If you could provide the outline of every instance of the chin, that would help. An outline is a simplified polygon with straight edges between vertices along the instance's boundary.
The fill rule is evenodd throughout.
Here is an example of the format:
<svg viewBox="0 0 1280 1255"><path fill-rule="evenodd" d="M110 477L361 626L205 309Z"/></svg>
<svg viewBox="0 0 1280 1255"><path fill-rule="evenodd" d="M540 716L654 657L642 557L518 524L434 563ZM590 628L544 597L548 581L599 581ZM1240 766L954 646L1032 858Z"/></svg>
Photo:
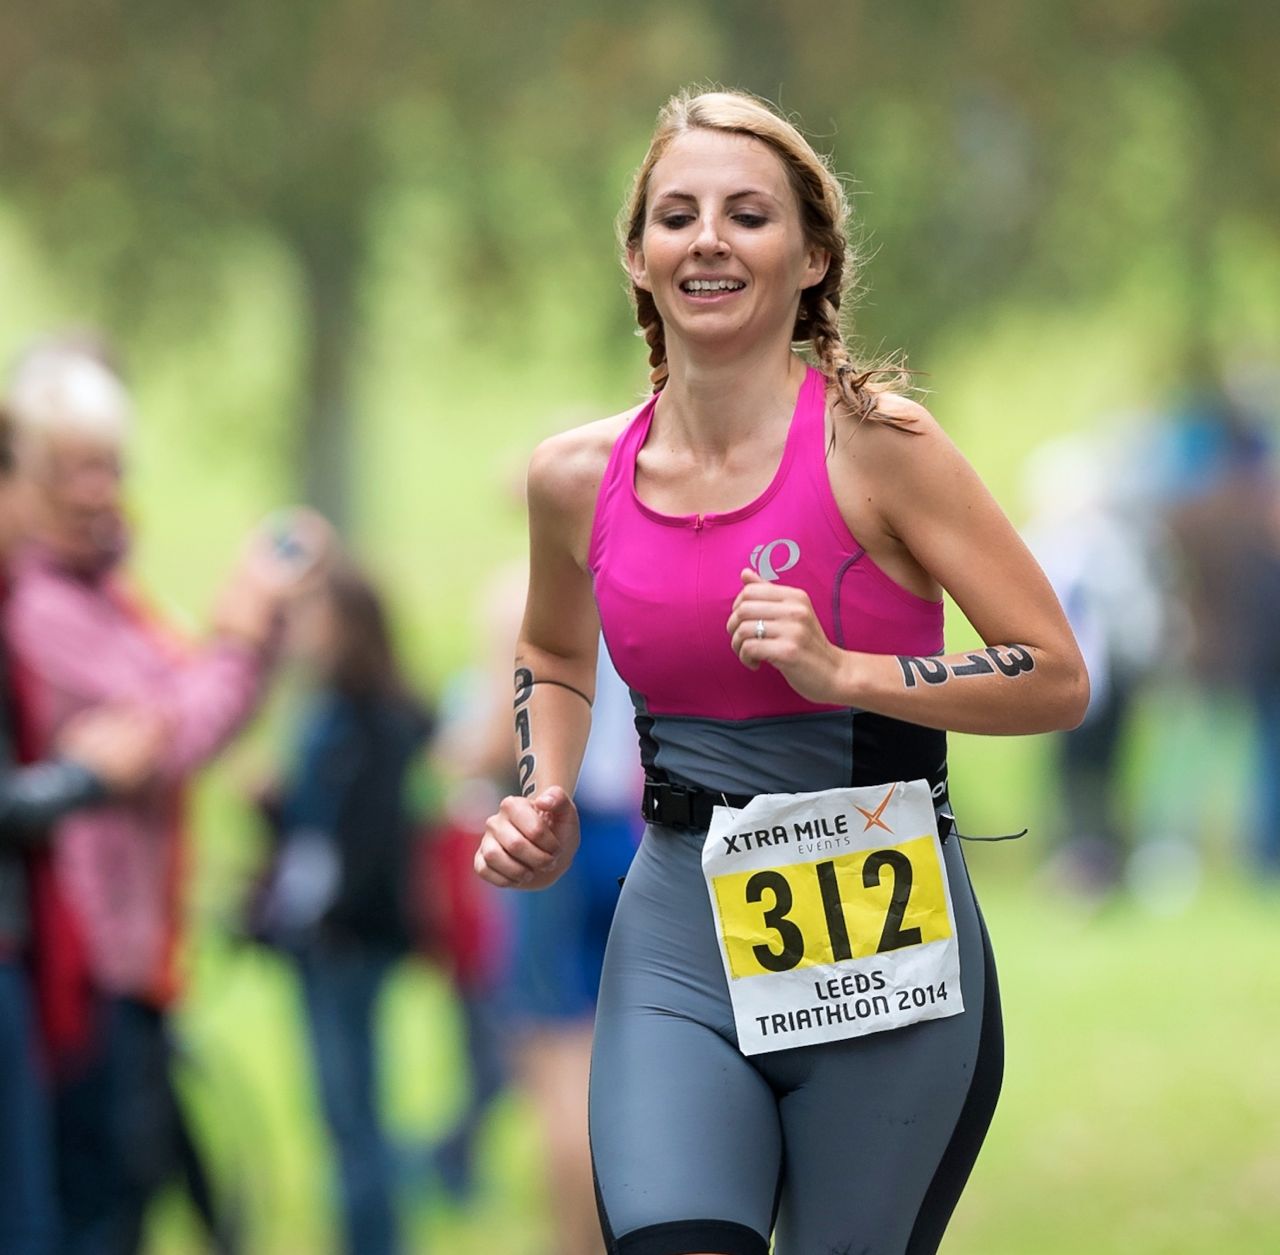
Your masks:
<svg viewBox="0 0 1280 1255"><path fill-rule="evenodd" d="M732 319L719 311L708 311L696 314L674 324L675 331L693 344L721 344L741 340L745 343L755 339L748 325L739 318Z"/></svg>

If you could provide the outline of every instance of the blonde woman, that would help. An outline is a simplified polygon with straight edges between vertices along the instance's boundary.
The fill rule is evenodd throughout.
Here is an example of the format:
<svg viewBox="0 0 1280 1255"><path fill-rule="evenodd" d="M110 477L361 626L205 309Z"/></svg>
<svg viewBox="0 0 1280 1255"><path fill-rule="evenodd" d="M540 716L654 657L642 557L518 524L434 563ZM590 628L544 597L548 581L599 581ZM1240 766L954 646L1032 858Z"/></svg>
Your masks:
<svg viewBox="0 0 1280 1255"><path fill-rule="evenodd" d="M522 789L489 820L476 870L496 885L538 889L561 875L579 839L572 791L588 728L598 625L636 703L649 826L621 896L602 979L592 1069L590 1133L607 1249L627 1255L767 1255L828 1255L918 1255L935 1251L985 1135L1001 1082L1002 1034L994 965L946 799L946 731L1017 735L1075 726L1087 705L1087 675L1060 607L1042 573L978 477L925 408L891 390L898 376L854 365L841 333L841 299L854 277L841 184L793 125L750 96L722 92L678 96L664 108L623 218L625 261L652 368L653 396L639 409L547 440L529 468L532 574L517 658L515 717ZM944 588L987 644L981 651L943 654Z"/></svg>

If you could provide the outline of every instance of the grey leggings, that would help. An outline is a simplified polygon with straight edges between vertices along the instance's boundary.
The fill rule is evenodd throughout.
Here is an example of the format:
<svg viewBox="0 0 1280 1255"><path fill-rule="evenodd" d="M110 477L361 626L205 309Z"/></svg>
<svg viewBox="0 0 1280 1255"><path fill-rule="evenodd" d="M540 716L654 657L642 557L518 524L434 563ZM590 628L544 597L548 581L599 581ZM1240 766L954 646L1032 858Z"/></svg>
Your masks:
<svg viewBox="0 0 1280 1255"><path fill-rule="evenodd" d="M591 1082L590 1133L602 1223L610 1255L767 1255L771 1233L775 1255L928 1255L936 1250L983 1141L999 1092L1003 1061L1000 1007L990 947L956 838L943 844L958 922L964 1013L847 1041L746 1057L740 1053L700 862L703 834L650 826L624 885L607 950L597 1015Z"/></svg>

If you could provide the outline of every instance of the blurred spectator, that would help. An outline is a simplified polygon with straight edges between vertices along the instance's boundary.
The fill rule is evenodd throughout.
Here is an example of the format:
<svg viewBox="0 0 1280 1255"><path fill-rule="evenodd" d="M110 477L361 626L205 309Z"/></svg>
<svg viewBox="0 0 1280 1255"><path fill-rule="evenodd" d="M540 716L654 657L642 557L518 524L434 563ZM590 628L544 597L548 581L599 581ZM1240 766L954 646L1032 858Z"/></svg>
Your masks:
<svg viewBox="0 0 1280 1255"><path fill-rule="evenodd" d="M354 1255L388 1255L400 1248L395 1213L395 1160L379 1116L375 1010L387 975L412 944L412 822L406 807L406 778L430 732L430 719L402 683L381 599L371 582L349 560L341 560L294 610L289 629L290 652L307 667L315 689L297 733L295 754L275 811L278 842L274 873L260 909L259 932L297 958L321 1101L337 1153L347 1250Z"/></svg>
<svg viewBox="0 0 1280 1255"><path fill-rule="evenodd" d="M1115 464L1119 451L1086 436L1070 436L1041 446L1028 462L1025 477L1026 495L1033 509L1025 535L1061 601L1088 667L1092 695L1085 719L1077 729L1055 735L1064 828L1054 860L1055 875L1066 886L1088 896L1105 894L1119 883L1136 842L1121 799L1121 755L1139 691L1156 675L1160 659L1169 654L1171 618L1168 599L1167 542L1139 513L1126 513L1116 485Z"/></svg>
<svg viewBox="0 0 1280 1255"><path fill-rule="evenodd" d="M1252 834L1249 853L1264 871L1280 874L1280 648L1276 624L1280 623L1280 503L1272 449L1262 423L1225 388L1216 384L1199 389L1173 412L1163 436L1165 507L1181 563L1192 632L1191 671L1207 702L1221 701L1223 695L1242 696L1253 714L1256 759L1253 777L1253 814L1246 818Z"/></svg>
<svg viewBox="0 0 1280 1255"><path fill-rule="evenodd" d="M467 1076L462 1105L443 1134L424 1147L406 1148L406 1167L416 1176L433 1174L454 1200L465 1203L474 1191L476 1149L491 1106L507 1087L510 1069L507 1057L506 1022L500 996L510 955L509 923L503 895L474 875L474 856L485 821L500 798L490 781L475 777L453 781L447 789L442 816L425 830L419 843L418 877L423 951L448 977L461 1015Z"/></svg>
<svg viewBox="0 0 1280 1255"><path fill-rule="evenodd" d="M1274 490L1271 448L1262 427L1219 385L1205 385L1174 406L1158 437L1156 448L1159 502L1171 528L1181 563L1191 629L1190 660L1194 677L1213 691L1252 683L1246 663L1250 625L1240 609L1249 603L1248 590L1261 540L1268 531L1269 503Z"/></svg>
<svg viewBox="0 0 1280 1255"><path fill-rule="evenodd" d="M45 856L51 823L73 810L102 801L108 794L127 795L148 777L158 756L164 731L161 720L142 711L104 709L86 714L67 727L53 756L34 763L28 687L0 642L0 1250L10 1255L50 1255L56 1249L57 1211L47 1077L37 1052L38 1034L28 966L32 908L28 875L39 876L47 899L48 877ZM11 428L7 416L0 411L0 605L7 597L7 563L24 524L14 472Z"/></svg>
<svg viewBox="0 0 1280 1255"><path fill-rule="evenodd" d="M622 877L628 869L641 835L640 802L643 786L630 697L601 642L590 736L574 794L582 826L579 852L567 872L548 889L511 896L512 951L502 999L515 1075L537 1110L545 1154L545 1179L558 1255L594 1255L604 1249L597 1214L587 1134L587 1093L595 1007L604 952ZM454 764L494 782L498 797L517 791L511 698L514 648L527 590L527 566L522 563L501 571L491 580L483 599L483 620L488 631L486 675L477 685L469 736L456 736Z"/></svg>
<svg viewBox="0 0 1280 1255"><path fill-rule="evenodd" d="M297 585L298 569L256 535L221 592L207 645L189 650L162 628L122 579L129 537L122 515L122 456L132 409L127 389L97 351L81 342L52 341L30 350L16 365L7 399L18 436L19 469L31 498L34 541L16 561L5 624L16 659L34 678L33 728L38 746L53 744L82 712L107 703L154 711L166 726L163 750L146 787L59 823L53 848L57 884L71 909L57 934L37 937L37 958L60 1013L47 1027L60 1070L56 1096L56 1141L64 1248L70 1255L138 1250L147 1202L185 1157L185 1130L169 1078L168 1012L180 988L176 968L185 862L183 799L186 782L244 725L261 695L281 602ZM308 515L317 548L323 543L324 525Z"/></svg>
<svg viewBox="0 0 1280 1255"><path fill-rule="evenodd" d="M511 904L507 896L475 877L474 856L487 818L515 778L511 736L511 686L512 618L521 612L524 594L523 565L492 577L481 591L474 638L479 646L475 662L453 674L442 694L440 729L431 750L446 785L443 821L423 848L424 901L428 904L429 952L450 978L461 1014L469 1079L462 1107L429 1152L430 1165L442 1185L456 1200L465 1200L475 1188L476 1148L492 1105L508 1085L511 1071L509 1025L503 1001L511 958Z"/></svg>

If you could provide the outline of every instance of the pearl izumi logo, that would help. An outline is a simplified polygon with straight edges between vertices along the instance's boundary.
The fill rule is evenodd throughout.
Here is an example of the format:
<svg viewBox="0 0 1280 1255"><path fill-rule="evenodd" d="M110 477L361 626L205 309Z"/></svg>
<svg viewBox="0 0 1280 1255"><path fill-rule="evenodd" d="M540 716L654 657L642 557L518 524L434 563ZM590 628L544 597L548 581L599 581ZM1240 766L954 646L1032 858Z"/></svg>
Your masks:
<svg viewBox="0 0 1280 1255"><path fill-rule="evenodd" d="M795 541L788 539L779 539L758 546L752 551L750 563L764 581L774 581L783 573L793 568L798 562L800 555L800 547Z"/></svg>

